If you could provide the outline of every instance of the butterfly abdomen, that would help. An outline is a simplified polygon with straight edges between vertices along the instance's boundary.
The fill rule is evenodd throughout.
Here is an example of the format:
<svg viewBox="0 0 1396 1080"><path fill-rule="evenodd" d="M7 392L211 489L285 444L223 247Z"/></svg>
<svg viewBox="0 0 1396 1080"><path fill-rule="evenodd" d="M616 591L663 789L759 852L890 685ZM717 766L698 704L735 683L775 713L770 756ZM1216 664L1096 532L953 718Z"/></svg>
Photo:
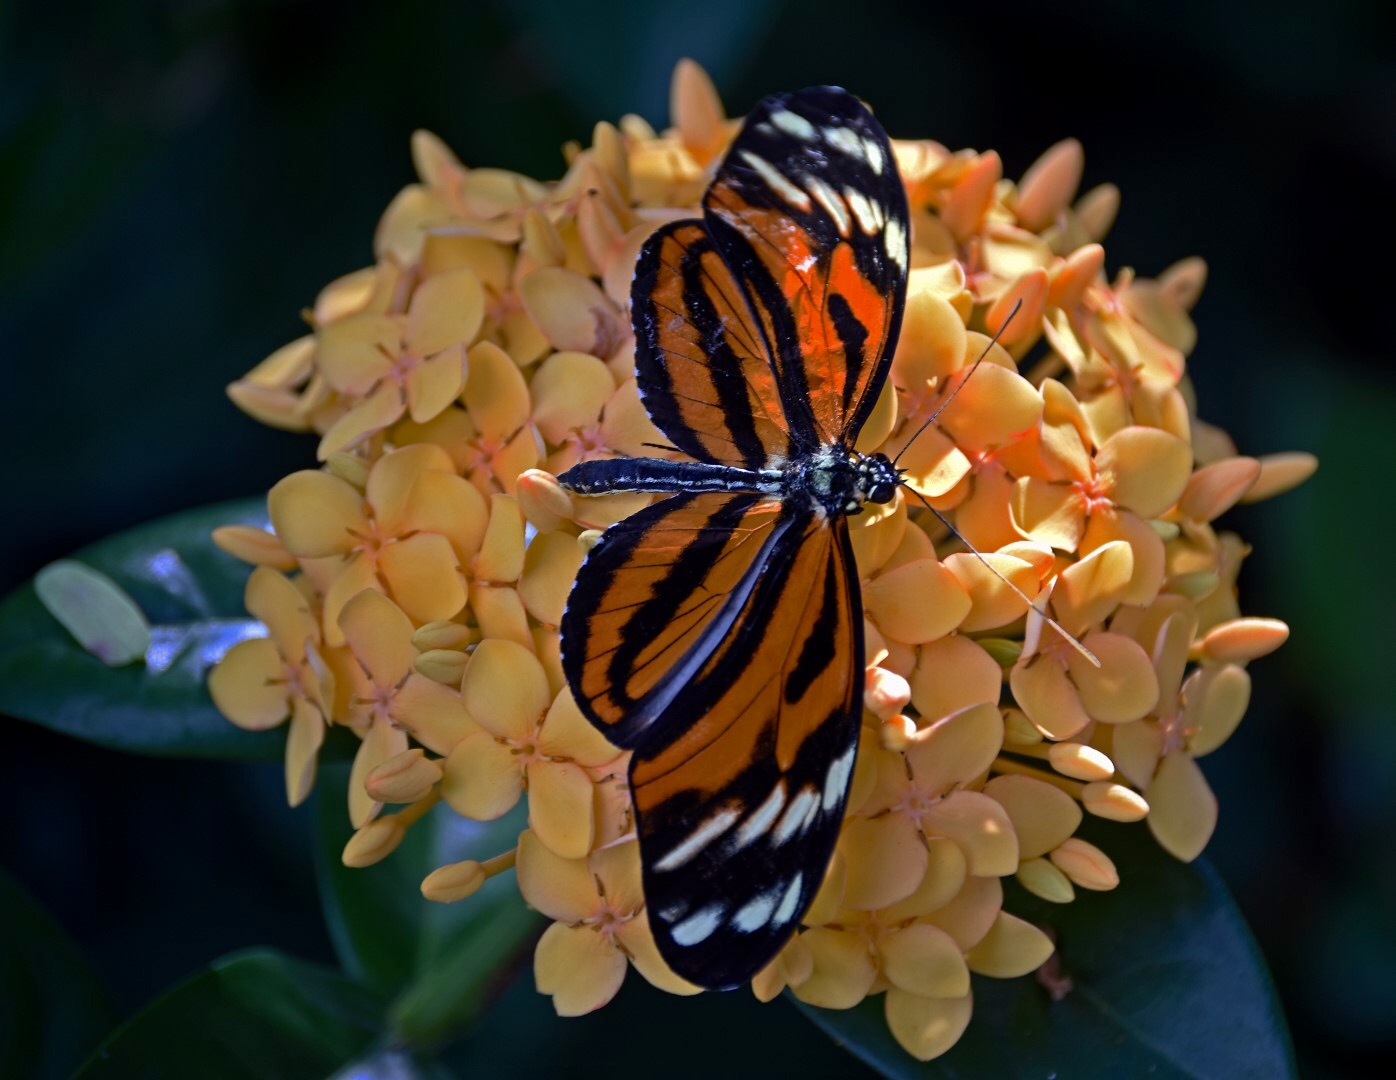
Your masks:
<svg viewBox="0 0 1396 1080"><path fill-rule="evenodd" d="M782 493L785 474L780 470L758 470L698 462L678 462L653 458L615 458L582 462L557 477L562 485L572 491L582 495L621 492L685 493L719 492L744 492L775 495Z"/></svg>

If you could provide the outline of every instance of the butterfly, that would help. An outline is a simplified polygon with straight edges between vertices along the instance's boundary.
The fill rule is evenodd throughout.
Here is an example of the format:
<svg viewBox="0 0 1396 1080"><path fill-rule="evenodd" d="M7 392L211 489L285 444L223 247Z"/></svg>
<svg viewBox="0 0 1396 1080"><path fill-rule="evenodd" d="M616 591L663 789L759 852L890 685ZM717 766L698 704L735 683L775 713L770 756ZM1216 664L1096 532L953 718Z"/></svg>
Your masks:
<svg viewBox="0 0 1396 1080"><path fill-rule="evenodd" d="M629 772L649 922L659 952L677 974L707 989L739 986L764 967L793 935L823 882L842 823L857 750L865 665L862 603L847 519L869 503L894 501L899 473L883 454L860 454L853 446L886 381L905 305L910 246L906 196L887 135L859 99L836 87L816 87L766 98L750 113L704 195L701 218L666 223L647 240L638 257L631 295L638 388L653 423L692 461L622 457L581 462L558 478L575 493L649 492L669 495L605 530L579 571L561 623L563 672L583 714L614 744L633 750Z"/></svg>

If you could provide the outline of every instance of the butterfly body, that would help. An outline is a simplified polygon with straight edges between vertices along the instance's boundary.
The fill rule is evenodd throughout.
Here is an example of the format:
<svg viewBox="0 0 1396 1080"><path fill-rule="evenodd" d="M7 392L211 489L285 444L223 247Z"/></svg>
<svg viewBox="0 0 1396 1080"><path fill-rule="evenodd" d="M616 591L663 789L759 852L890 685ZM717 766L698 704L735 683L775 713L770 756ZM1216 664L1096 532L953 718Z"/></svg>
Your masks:
<svg viewBox="0 0 1396 1080"><path fill-rule="evenodd" d="M909 259L907 203L886 135L858 99L837 88L819 87L766 99L752 112L707 189L703 218L672 222L655 231L640 252L631 294L638 384L649 415L674 446L694 460L623 458L582 462L558 478L577 494L636 490L670 495L611 527L587 555L561 625L563 669L582 713L616 745L633 750L629 774L649 920L659 952L677 973L704 987L727 988L751 979L795 932L824 878L841 826L857 752L865 662L862 605L847 520L866 504L892 501L899 474L886 456L861 454L853 445L884 384L901 318Z"/></svg>

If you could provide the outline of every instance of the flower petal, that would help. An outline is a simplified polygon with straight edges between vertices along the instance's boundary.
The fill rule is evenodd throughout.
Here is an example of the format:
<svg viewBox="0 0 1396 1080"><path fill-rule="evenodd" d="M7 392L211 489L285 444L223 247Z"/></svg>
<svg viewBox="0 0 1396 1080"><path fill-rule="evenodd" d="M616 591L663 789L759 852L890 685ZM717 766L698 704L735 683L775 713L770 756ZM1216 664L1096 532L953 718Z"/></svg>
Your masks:
<svg viewBox="0 0 1396 1080"><path fill-rule="evenodd" d="M541 665L531 651L513 642L488 638L478 645L466 670L461 687L463 703L470 717L493 735L520 741L532 738L553 700Z"/></svg>
<svg viewBox="0 0 1396 1080"><path fill-rule="evenodd" d="M943 565L957 578L971 599L972 609L959 625L962 631L971 633L1003 626L1022 616L1028 607L1028 602L1010 588L1005 579L1032 599L1040 589L1040 581L1033 565L1017 557L993 553L978 555L963 552L949 555Z"/></svg>
<svg viewBox="0 0 1396 1080"><path fill-rule="evenodd" d="M963 888L952 900L941 908L925 916L924 920L946 931L965 950L972 948L989 932L1002 907L1003 889L999 876L971 876L966 878Z"/></svg>
<svg viewBox="0 0 1396 1080"><path fill-rule="evenodd" d="M1116 504L1147 518L1157 516L1172 506L1182 494L1191 475L1192 453L1187 442L1169 433L1152 428L1132 426L1114 434L1099 449L1095 461L1100 480Z"/></svg>
<svg viewBox="0 0 1396 1080"><path fill-rule="evenodd" d="M531 404L527 385L517 365L505 351L487 340L474 345L468 352L466 382L462 396L471 419L483 443L502 443L512 438L517 430L528 421Z"/></svg>
<svg viewBox="0 0 1396 1080"><path fill-rule="evenodd" d="M594 831L593 804L593 784L586 772L574 763L537 761L529 764L526 769L530 826L539 840L561 857L572 859L585 858L592 846Z"/></svg>
<svg viewBox="0 0 1396 1080"><path fill-rule="evenodd" d="M1082 821L1082 812L1075 799L1060 789L1046 782L1022 775L1002 775L994 778L985 786L984 793L999 802L1008 814L1018 840L1020 859L1025 860L1044 855L1058 846L1073 834Z"/></svg>
<svg viewBox="0 0 1396 1080"><path fill-rule="evenodd" d="M404 415L406 407L402 388L394 381L384 380L373 392L353 406L336 420L324 434L317 448L317 458L323 460L333 453L349 449L368 437L389 427Z"/></svg>
<svg viewBox="0 0 1396 1080"><path fill-rule="evenodd" d="M996 705L979 704L935 722L917 734L915 743L906 753L906 763L918 787L927 792L942 793L959 784L968 783L987 771L1002 747L1004 731L1003 716Z"/></svg>
<svg viewBox="0 0 1396 1080"><path fill-rule="evenodd" d="M563 532L536 534L527 548L518 587L519 596L530 615L543 624L559 626L567 598L585 554L573 535Z"/></svg>
<svg viewBox="0 0 1396 1080"><path fill-rule="evenodd" d="M810 978L792 990L798 998L808 1004L831 1009L850 1009L864 999L871 988L877 973L867 945L858 934L818 927L804 933L801 938L813 955L814 965Z"/></svg>
<svg viewBox="0 0 1396 1080"><path fill-rule="evenodd" d="M274 485L268 496L269 515L275 532L288 551L299 557L315 557L346 553L368 529L362 493L339 478L318 470L304 470L293 473Z"/></svg>
<svg viewBox="0 0 1396 1080"><path fill-rule="evenodd" d="M918 649L917 664L909 678L913 703L920 715L929 722L957 713L972 705L998 702L1004 674L998 663L979 645L967 637L951 636Z"/></svg>
<svg viewBox="0 0 1396 1080"><path fill-rule="evenodd" d="M872 819L854 819L846 822L838 844L847 870L842 905L847 908L866 910L884 908L910 896L924 878L927 865L927 851L914 822L904 814L892 813Z"/></svg>
<svg viewBox="0 0 1396 1080"><path fill-rule="evenodd" d="M963 851L951 840L939 837L929 837L924 840L927 853L926 871L912 895L882 911L882 918L888 924L895 924L903 921L928 915L945 907L961 892L967 878L967 864Z"/></svg>
<svg viewBox="0 0 1396 1080"><path fill-rule="evenodd" d="M1102 632L1088 635L1082 643L1099 658L1101 666L1096 667L1075 651L1067 654L1066 662L1069 673L1080 694L1081 703L1092 718L1108 723L1122 723L1139 719L1151 711L1159 701L1159 684L1150 657L1138 643L1120 634Z"/></svg>
<svg viewBox="0 0 1396 1080"><path fill-rule="evenodd" d="M476 730L465 710L458 692L415 672L410 674L394 696L391 712L394 721L410 733L415 740L435 753L446 756L463 739Z"/></svg>
<svg viewBox="0 0 1396 1080"><path fill-rule="evenodd" d="M226 718L243 729L255 731L266 730L284 722L292 709L290 690L285 680L285 662L272 641L266 638L253 638L234 644L209 674L208 687L215 705Z"/></svg>
<svg viewBox="0 0 1396 1080"><path fill-rule="evenodd" d="M1181 750L1165 755L1152 782L1145 793L1150 806L1148 821L1151 832L1162 847L1180 861L1190 862L1200 855L1215 829L1218 811L1217 801L1200 769L1190 756Z"/></svg>
<svg viewBox="0 0 1396 1080"><path fill-rule="evenodd" d="M865 609L886 637L912 644L934 641L952 632L970 611L972 601L957 577L933 558L924 558L903 564L873 579L865 586L863 596Z"/></svg>
<svg viewBox="0 0 1396 1080"><path fill-rule="evenodd" d="M553 923L539 940L534 957L535 982L539 992L552 997L555 1010L559 1016L580 1016L602 1007L614 997L623 982L627 966L625 958L611 940L592 927Z"/></svg>
<svg viewBox="0 0 1396 1080"><path fill-rule="evenodd" d="M1185 708L1184 712L1185 726L1193 732L1188 740L1188 749L1195 759L1218 749L1233 733L1243 717L1250 700L1251 680L1246 670L1236 664L1217 668L1205 667L1189 677L1184 690Z"/></svg>
<svg viewBox="0 0 1396 1080"><path fill-rule="evenodd" d="M622 751L607 741L603 734L582 715L570 690L564 689L557 694L544 719L538 737L538 749L549 757L573 761L587 768L601 767L616 760Z"/></svg>
<svg viewBox="0 0 1396 1080"><path fill-rule="evenodd" d="M970 992L970 979L965 957L957 943L942 930L927 923L914 923L885 935L878 941L882 973L897 988L922 997L947 998L962 998Z"/></svg>
<svg viewBox="0 0 1396 1080"><path fill-rule="evenodd" d="M1055 950L1052 940L1041 930L1029 923L1005 912L1000 912L988 934L966 954L965 958L971 971L977 974L998 978L1014 978L1029 974L1045 963Z"/></svg>
<svg viewBox="0 0 1396 1080"><path fill-rule="evenodd" d="M380 572L393 598L412 621L420 624L453 618L465 605L467 596L453 549L447 537L431 533L418 533L384 547L379 556Z"/></svg>
<svg viewBox="0 0 1396 1080"><path fill-rule="evenodd" d="M292 701L293 708L285 752L284 773L288 804L293 807L300 805L309 795L314 785L318 752L324 741L326 728L325 720L319 709L312 705L304 697L297 697Z"/></svg>
<svg viewBox="0 0 1396 1080"><path fill-rule="evenodd" d="M446 759L441 790L443 799L456 811L466 817L478 821L495 820L513 808L522 794L524 786L523 770L513 749L482 730L477 730L457 744Z"/></svg>
<svg viewBox="0 0 1396 1080"><path fill-rule="evenodd" d="M689 996L701 993L703 989L674 974L663 959L654 943L647 916L640 914L621 925L615 936L617 942L627 953L633 966L650 984L667 993L683 996Z"/></svg>
<svg viewBox="0 0 1396 1080"><path fill-rule="evenodd" d="M1019 860L1018 841L1011 822L1002 806L992 798L979 792L961 790L953 792L922 815L922 827L926 832L946 837L956 842L965 854L970 875L1002 877L1015 873Z"/></svg>
<svg viewBox="0 0 1396 1080"><path fill-rule="evenodd" d="M616 390L616 383L605 363L596 357L581 352L564 351L555 353L540 364L534 373L530 388L533 405L533 419L544 439L553 444L559 444L576 429L598 424L603 408Z"/></svg>
<svg viewBox="0 0 1396 1080"><path fill-rule="evenodd" d="M902 1048L920 1061L929 1061L945 1053L958 1041L968 1025L972 1012L972 997L968 994L960 998L931 998L918 996L894 987L887 991L884 1009L889 1030Z"/></svg>
<svg viewBox="0 0 1396 1080"><path fill-rule="evenodd" d="M1080 694L1060 662L1052 656L1039 654L1014 666L1010 676L1010 683L1015 701L1033 724L1049 738L1058 740L1070 738L1085 728L1091 721L1081 702Z"/></svg>
<svg viewBox="0 0 1396 1080"><path fill-rule="evenodd" d="M1015 483L1010 504L1014 524L1026 537L1064 551L1075 551L1085 528L1084 504L1078 491L1070 485L1030 476L1021 478Z"/></svg>
<svg viewBox="0 0 1396 1080"><path fill-rule="evenodd" d="M465 383L465 353L463 345L455 345L421 361L408 372L405 379L405 388L409 416L415 423L425 423L443 412L455 402Z"/></svg>
<svg viewBox="0 0 1396 1080"><path fill-rule="evenodd" d="M471 342L479 331L484 318L485 296L480 280L471 268L459 268L431 275L418 285L412 296L407 318L406 339L409 347L417 356L429 356L453 346Z"/></svg>
<svg viewBox="0 0 1396 1080"><path fill-rule="evenodd" d="M306 642L316 644L320 641L319 623L304 594L286 577L267 567L256 567L249 578L245 594L245 605L249 613L266 625L269 636L283 657L295 665L303 662L306 655Z"/></svg>
<svg viewBox="0 0 1396 1080"><path fill-rule="evenodd" d="M397 686L411 670L417 654L411 640L413 631L411 622L397 605L377 591L369 589L356 594L344 607L339 616L338 622L353 653L366 670L374 685L381 689L389 689Z"/></svg>
<svg viewBox="0 0 1396 1080"><path fill-rule="evenodd" d="M520 892L529 905L551 918L566 922L578 922L596 916L602 907L595 878L586 861L563 859L552 852L528 829L519 836L516 870Z"/></svg>

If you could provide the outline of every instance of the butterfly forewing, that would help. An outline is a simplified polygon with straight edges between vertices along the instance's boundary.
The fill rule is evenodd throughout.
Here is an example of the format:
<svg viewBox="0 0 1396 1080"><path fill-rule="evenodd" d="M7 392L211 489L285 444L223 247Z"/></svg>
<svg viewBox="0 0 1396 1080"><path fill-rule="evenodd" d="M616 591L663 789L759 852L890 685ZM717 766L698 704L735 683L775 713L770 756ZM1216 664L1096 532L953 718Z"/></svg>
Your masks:
<svg viewBox="0 0 1396 1080"><path fill-rule="evenodd" d="M775 541L760 580L718 648L671 706L677 722L665 724L662 737L637 748L630 771L651 927L661 953L674 970L709 987L729 987L751 978L791 935L819 888L840 828L859 735L862 643L856 581L843 518L821 519L811 513L795 519Z"/></svg>
<svg viewBox="0 0 1396 1080"><path fill-rule="evenodd" d="M775 459L788 459L793 449L764 340L737 285L701 221L691 220L666 224L648 239L638 260L632 290L632 317L636 330L636 364L638 385L649 415L677 448L698 459L759 470Z"/></svg>
<svg viewBox="0 0 1396 1080"><path fill-rule="evenodd" d="M906 199L887 136L855 97L837 88L821 87L766 99L751 113L704 199L705 215L713 240L744 289L775 365L783 405L792 432L809 447L840 440L850 444L871 410L886 374L900 323L909 262L909 223Z"/></svg>

